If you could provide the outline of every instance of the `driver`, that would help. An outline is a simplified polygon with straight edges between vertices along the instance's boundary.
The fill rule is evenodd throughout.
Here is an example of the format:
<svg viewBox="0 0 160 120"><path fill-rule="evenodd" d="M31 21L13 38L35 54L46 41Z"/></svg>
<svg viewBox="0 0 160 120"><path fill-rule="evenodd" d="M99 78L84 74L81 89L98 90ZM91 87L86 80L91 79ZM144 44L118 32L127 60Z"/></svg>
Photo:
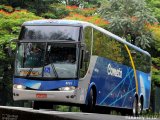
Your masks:
<svg viewBox="0 0 160 120"><path fill-rule="evenodd" d="M29 55L27 55L25 63L24 63L26 67L38 67L42 66L41 62L42 64L42 54L41 49L37 47L33 47L31 50Z"/></svg>
<svg viewBox="0 0 160 120"><path fill-rule="evenodd" d="M67 58L67 61L65 62L70 63L74 63L75 61L72 54L69 54Z"/></svg>

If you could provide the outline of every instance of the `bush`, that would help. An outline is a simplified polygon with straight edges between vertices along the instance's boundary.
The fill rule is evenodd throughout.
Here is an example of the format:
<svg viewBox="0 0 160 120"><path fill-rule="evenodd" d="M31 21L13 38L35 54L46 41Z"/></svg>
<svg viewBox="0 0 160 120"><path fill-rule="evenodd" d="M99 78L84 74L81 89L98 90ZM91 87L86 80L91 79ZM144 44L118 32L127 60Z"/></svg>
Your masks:
<svg viewBox="0 0 160 120"><path fill-rule="evenodd" d="M159 70L154 67L152 67L152 81L155 85L159 86L160 84L160 76L159 78L160 74L160 70Z"/></svg>
<svg viewBox="0 0 160 120"><path fill-rule="evenodd" d="M14 11L14 9L10 6L0 5L0 10L4 10L5 12L9 12L10 13Z"/></svg>
<svg viewBox="0 0 160 120"><path fill-rule="evenodd" d="M90 16L88 17L78 14L73 13L71 14L67 17L63 19L65 19L78 20L90 22L97 25L103 27L107 27L105 26L109 24L109 22L103 19L98 16L94 15L96 16Z"/></svg>
<svg viewBox="0 0 160 120"><path fill-rule="evenodd" d="M51 13L45 13L41 15L43 17L47 19L57 19L57 16L55 14Z"/></svg>
<svg viewBox="0 0 160 120"><path fill-rule="evenodd" d="M40 17L36 16L32 13L29 12L25 10L21 10L15 11L11 13L6 12L2 10L0 12L0 16L3 16L1 17L0 18L0 43L1 45L5 44L10 40L14 38L17 38L20 31L21 26L23 22L30 20L40 19ZM1 48L0 50L1 52Z"/></svg>
<svg viewBox="0 0 160 120"><path fill-rule="evenodd" d="M65 17L68 16L70 11L66 9L65 5L61 4L51 4L49 7L48 13L44 13L43 15L41 16L43 16L45 15L44 14L47 14L44 16L46 16L50 17L48 18L60 19ZM54 17L53 15L54 13Z"/></svg>
<svg viewBox="0 0 160 120"><path fill-rule="evenodd" d="M58 16L56 17L60 19L65 17L69 15L69 11L65 9L57 9L55 15Z"/></svg>
<svg viewBox="0 0 160 120"><path fill-rule="evenodd" d="M76 13L87 17L90 16L94 15L96 13L96 9L94 8L80 8L76 6L67 6L66 8L72 13Z"/></svg>

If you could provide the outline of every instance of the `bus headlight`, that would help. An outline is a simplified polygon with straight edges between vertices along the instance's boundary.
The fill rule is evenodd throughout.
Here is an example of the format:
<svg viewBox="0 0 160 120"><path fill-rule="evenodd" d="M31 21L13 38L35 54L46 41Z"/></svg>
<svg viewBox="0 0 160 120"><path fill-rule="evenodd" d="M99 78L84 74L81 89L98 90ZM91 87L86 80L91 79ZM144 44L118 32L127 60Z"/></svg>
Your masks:
<svg viewBox="0 0 160 120"><path fill-rule="evenodd" d="M70 91L75 90L75 87L73 86L68 86L66 87L62 87L58 89L61 91Z"/></svg>
<svg viewBox="0 0 160 120"><path fill-rule="evenodd" d="M26 87L22 85L18 85L17 84L13 85L14 88L19 89L25 89Z"/></svg>

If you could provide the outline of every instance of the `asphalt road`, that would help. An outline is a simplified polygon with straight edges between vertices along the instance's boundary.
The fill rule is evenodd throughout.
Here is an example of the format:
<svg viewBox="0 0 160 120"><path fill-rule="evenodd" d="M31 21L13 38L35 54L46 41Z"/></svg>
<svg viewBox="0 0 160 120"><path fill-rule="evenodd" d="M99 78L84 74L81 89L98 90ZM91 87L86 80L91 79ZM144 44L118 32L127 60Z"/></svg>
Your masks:
<svg viewBox="0 0 160 120"><path fill-rule="evenodd" d="M75 112L63 112L47 110L34 110L31 108L13 107L4 106L0 106L0 119L3 120L160 120L160 118L157 118L157 116L151 116L139 117L125 116L110 115L106 114L87 113Z"/></svg>

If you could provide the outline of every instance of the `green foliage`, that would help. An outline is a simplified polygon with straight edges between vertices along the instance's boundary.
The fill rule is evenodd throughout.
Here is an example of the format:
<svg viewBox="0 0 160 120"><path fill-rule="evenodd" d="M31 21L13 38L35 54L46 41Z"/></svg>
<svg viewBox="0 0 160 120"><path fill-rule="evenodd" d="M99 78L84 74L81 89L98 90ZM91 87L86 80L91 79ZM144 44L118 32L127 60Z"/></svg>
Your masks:
<svg viewBox="0 0 160 120"><path fill-rule="evenodd" d="M76 6L67 6L66 8L68 9L70 13L74 13L82 15L86 17L92 16L95 15L96 11L96 9L94 8L80 8ZM100 18L99 15L98 18Z"/></svg>
<svg viewBox="0 0 160 120"><path fill-rule="evenodd" d="M2 11L0 13L1 16L4 16L0 18L0 42L1 46L0 53L1 53L0 60L6 60L7 55L5 54L4 53L4 49L6 48L2 48L8 44L9 40L13 39L14 38L18 38L18 35L20 31L21 24L26 21L34 19L38 19L40 18L36 16L32 13L28 12L24 10L20 11L16 11L12 13L10 13Z"/></svg>
<svg viewBox="0 0 160 120"><path fill-rule="evenodd" d="M8 41L14 38L17 38L20 31L21 24L26 21L34 19L38 19L40 18L36 16L32 13L28 12L24 10L20 11L16 11L10 14L11 13L4 12L0 12L0 15L4 16L0 18L0 41L1 45L7 44Z"/></svg>
<svg viewBox="0 0 160 120"><path fill-rule="evenodd" d="M57 19L57 16L52 13L45 13L41 15L43 17L47 19Z"/></svg>
<svg viewBox="0 0 160 120"><path fill-rule="evenodd" d="M97 0L92 0L94 1L87 2L85 1L81 2L80 6L81 5L82 5L84 9L85 8L95 8L100 6L100 2Z"/></svg>
<svg viewBox="0 0 160 120"><path fill-rule="evenodd" d="M10 13L14 11L14 9L12 7L3 5L0 5L0 10L3 10L7 12L11 12Z"/></svg>
<svg viewBox="0 0 160 120"><path fill-rule="evenodd" d="M154 67L152 67L152 81L154 84L159 86L160 84L160 70L159 70Z"/></svg>
<svg viewBox="0 0 160 120"><path fill-rule="evenodd" d="M149 28L152 32L153 38L154 38L154 42L153 47L154 47L156 51L154 51L153 51L155 55L155 52L158 53L160 53L160 26L156 25L152 26L149 26L148 30Z"/></svg>
<svg viewBox="0 0 160 120"><path fill-rule="evenodd" d="M64 106L60 105L60 107L59 105L57 110L59 111L68 112L69 106Z"/></svg>
<svg viewBox="0 0 160 120"><path fill-rule="evenodd" d="M13 0L15 1L11 0L1 0L0 3L1 4L9 5L15 8L20 7L18 8L23 8L28 9L28 10L33 12L37 14L38 15L40 15L42 13L47 12L49 5L55 3L62 3L63 0ZM9 7L8 10L10 10Z"/></svg>
<svg viewBox="0 0 160 120"><path fill-rule="evenodd" d="M1 9L0 14L1 18L0 16L0 63L1 61L0 70L0 77L4 77L2 78L4 79L0 80L0 90L3 96L2 100L0 104L5 105L6 103L9 104L13 104L12 101L12 82L13 70L14 58L14 54L13 56L9 56L9 48L8 50L9 45L9 41L14 38L18 38L18 37L22 23L26 21L31 20L40 19L40 17L36 16L32 13L25 10L21 10L15 11L11 13L7 10L6 9L4 10ZM11 44L11 47L14 51L15 49L15 44Z"/></svg>
<svg viewBox="0 0 160 120"><path fill-rule="evenodd" d="M158 67L160 68L160 57L156 57L158 58L152 58L153 64L157 65L155 66Z"/></svg>
<svg viewBox="0 0 160 120"><path fill-rule="evenodd" d="M152 54L152 58L153 56L152 61L153 66L152 71L152 82L157 85L160 85L160 56L159 58L160 54L160 27L157 25L153 25L155 26L149 26L148 29L152 30L152 32L154 40L154 44L152 45L152 49L150 51Z"/></svg>
<svg viewBox="0 0 160 120"><path fill-rule="evenodd" d="M157 21L152 14L150 9L147 6L144 0L112 0L105 5L105 4L100 8L100 12L101 16L108 20L109 20L110 24L108 25L108 29L112 32L122 37L128 39L126 40L142 48L145 48L150 47L150 43L153 42L152 39L151 31L145 28L147 24L152 24L156 22L158 22Z"/></svg>
<svg viewBox="0 0 160 120"><path fill-rule="evenodd" d="M154 15L155 15L159 22L160 22L160 1L158 0L147 0L148 6L151 7L152 10Z"/></svg>
<svg viewBox="0 0 160 120"><path fill-rule="evenodd" d="M80 111L79 107L66 106L62 105L58 105L53 109L55 110L65 112L80 112Z"/></svg>
<svg viewBox="0 0 160 120"><path fill-rule="evenodd" d="M41 16L48 19L48 18L55 19L61 19L67 16L68 14L69 16L69 10L66 9L65 5L61 4L51 4L48 9L48 12L44 13L41 14Z"/></svg>
<svg viewBox="0 0 160 120"><path fill-rule="evenodd" d="M155 58L152 58L152 65L153 63L152 72L152 81L154 84L159 86L160 84L160 57L156 57L155 55ZM160 49L160 46L157 48Z"/></svg>

